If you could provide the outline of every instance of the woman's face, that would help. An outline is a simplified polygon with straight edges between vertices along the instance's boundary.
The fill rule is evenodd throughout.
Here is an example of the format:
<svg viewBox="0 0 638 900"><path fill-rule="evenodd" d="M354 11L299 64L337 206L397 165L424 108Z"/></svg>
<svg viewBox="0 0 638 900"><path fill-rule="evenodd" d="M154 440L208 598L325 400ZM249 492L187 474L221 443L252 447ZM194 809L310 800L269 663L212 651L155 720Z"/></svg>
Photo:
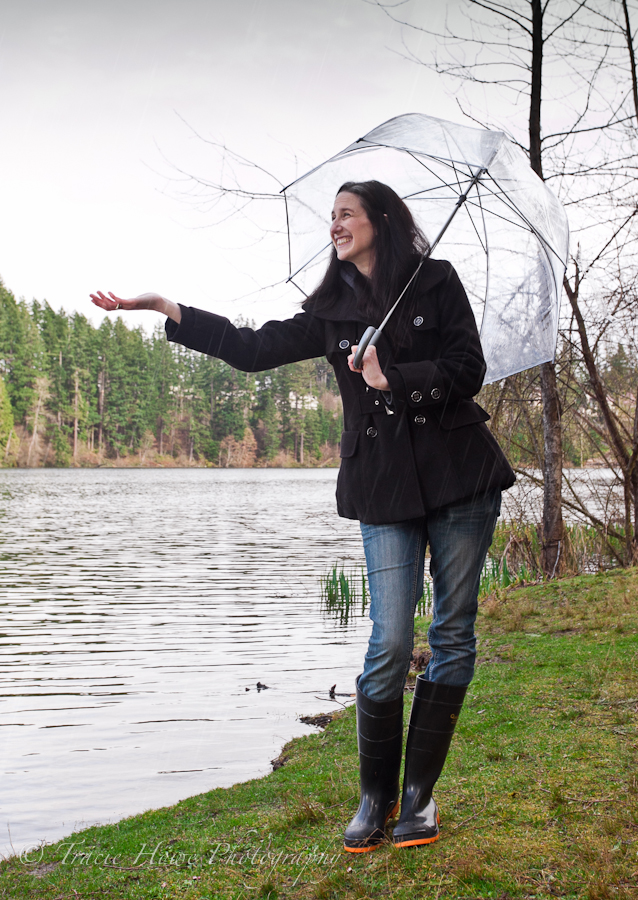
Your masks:
<svg viewBox="0 0 638 900"><path fill-rule="evenodd" d="M352 262L363 275L369 275L373 264L374 242L375 236L373 227L357 195L349 192L342 192L337 195L332 213L332 224L330 230L330 235L339 260Z"/></svg>

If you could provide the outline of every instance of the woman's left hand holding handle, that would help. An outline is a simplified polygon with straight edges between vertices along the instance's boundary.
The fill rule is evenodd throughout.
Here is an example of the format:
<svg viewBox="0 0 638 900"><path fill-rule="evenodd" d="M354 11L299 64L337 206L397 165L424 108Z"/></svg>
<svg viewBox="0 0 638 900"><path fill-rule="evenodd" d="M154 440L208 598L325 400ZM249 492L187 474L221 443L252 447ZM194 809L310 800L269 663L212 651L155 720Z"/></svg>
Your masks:
<svg viewBox="0 0 638 900"><path fill-rule="evenodd" d="M181 311L179 305L154 292L145 293L133 298L126 299L116 296L113 292L105 293L99 291L90 295L92 303L108 312L119 310L129 311L134 310L153 310L165 315L179 323L181 319Z"/></svg>
<svg viewBox="0 0 638 900"><path fill-rule="evenodd" d="M351 371L361 373L364 380L369 386L386 392L391 390L389 383L384 375L379 362L375 346L368 346L363 354L362 369L354 369L354 359L359 345L353 345L351 348L352 352L348 358L348 364Z"/></svg>

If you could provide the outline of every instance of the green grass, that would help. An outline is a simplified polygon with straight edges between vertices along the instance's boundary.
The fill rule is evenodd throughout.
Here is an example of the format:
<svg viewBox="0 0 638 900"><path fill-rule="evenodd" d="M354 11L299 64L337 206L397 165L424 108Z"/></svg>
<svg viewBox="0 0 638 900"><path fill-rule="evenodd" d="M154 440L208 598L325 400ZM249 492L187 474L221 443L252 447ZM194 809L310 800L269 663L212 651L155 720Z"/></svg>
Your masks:
<svg viewBox="0 0 638 900"><path fill-rule="evenodd" d="M28 860L11 859L0 866L0 897L63 900L155 898L392 898L399 900L514 900L562 898L638 898L638 571L634 569L497 591L481 605L478 623L479 663L436 794L442 817L442 839L429 847L396 851L390 844L371 854L351 855L341 851L341 835L357 804L356 742L352 707L337 716L324 732L291 742L285 749L286 764L268 777L197 796L171 807L126 819L117 825L92 828L33 853ZM417 618L418 645L424 644L428 621ZM406 694L406 721L411 698Z"/></svg>
<svg viewBox="0 0 638 900"><path fill-rule="evenodd" d="M494 558L487 558L481 577L479 591L479 599L486 598L499 588L507 588L513 585L523 585L540 579L539 573L534 570L530 570L525 563L521 563L515 571L511 574L507 561L504 557L500 563Z"/></svg>
<svg viewBox="0 0 638 900"><path fill-rule="evenodd" d="M607 536L598 529L582 524L566 524L561 549L561 569L566 575L609 570L623 563L627 553L624 541L624 527L616 522L612 528L619 537ZM541 559L542 551L541 526L535 524L501 519L497 523L488 556L502 566L504 562L512 573L528 573L532 577L519 578L518 580L534 581L540 578L542 571Z"/></svg>

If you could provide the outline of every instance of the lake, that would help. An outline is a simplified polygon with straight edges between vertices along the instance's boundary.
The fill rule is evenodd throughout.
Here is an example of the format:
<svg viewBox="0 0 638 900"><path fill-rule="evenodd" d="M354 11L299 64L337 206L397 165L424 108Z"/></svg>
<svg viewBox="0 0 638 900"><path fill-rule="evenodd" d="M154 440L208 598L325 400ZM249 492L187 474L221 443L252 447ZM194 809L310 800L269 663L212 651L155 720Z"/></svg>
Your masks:
<svg viewBox="0 0 638 900"><path fill-rule="evenodd" d="M345 626L321 612L321 579L337 561L354 570L364 565L358 523L337 517L334 497L337 469L0 469L1 562L0 703L0 854L41 841L54 841L84 825L111 821L217 787L265 774L286 740L311 730L298 717L337 708L344 698L330 699L329 688L348 694L360 669L370 628L367 616L356 616ZM565 474L598 512L607 514L619 497L609 470L570 471ZM540 489L520 482L504 496L503 517L539 520L541 500Z"/></svg>
<svg viewBox="0 0 638 900"><path fill-rule="evenodd" d="M2 789L0 800L0 852L6 854L36 841L53 841L81 827L173 803L184 797L267 773L285 741L312 730L297 717L338 708L327 692L336 683L338 692L351 693L360 668L370 627L367 615L342 626L324 614L321 607L321 578L338 560L353 569L364 565L358 523L338 518L334 498L337 470L259 469L96 469L90 470L0 470L1 561L0 730Z"/></svg>

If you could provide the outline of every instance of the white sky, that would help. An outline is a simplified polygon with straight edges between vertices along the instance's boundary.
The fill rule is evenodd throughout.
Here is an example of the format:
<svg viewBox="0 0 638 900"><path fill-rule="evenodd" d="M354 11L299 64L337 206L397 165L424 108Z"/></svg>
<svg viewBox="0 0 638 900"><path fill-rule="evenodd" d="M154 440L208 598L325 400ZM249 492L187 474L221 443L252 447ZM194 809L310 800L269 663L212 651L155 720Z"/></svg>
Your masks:
<svg viewBox="0 0 638 900"><path fill-rule="evenodd" d="M88 293L101 288L128 296L154 289L179 302L261 322L295 312L300 296L293 287L245 298L245 294L288 275L286 249L282 238L252 247L254 232L242 221L211 225L215 217L178 198L169 164L214 179L219 173L219 158L182 123L180 116L202 135L219 141L274 171L286 183L390 117L407 112L421 112L462 121L460 110L435 74L400 57L401 31L378 8L361 0L27 0L0 0L0 276L17 297L47 299L53 307L84 312L97 324L102 316L89 302ZM126 322L152 328L153 314L128 314ZM423 11L422 0L408 0L404 12Z"/></svg>

